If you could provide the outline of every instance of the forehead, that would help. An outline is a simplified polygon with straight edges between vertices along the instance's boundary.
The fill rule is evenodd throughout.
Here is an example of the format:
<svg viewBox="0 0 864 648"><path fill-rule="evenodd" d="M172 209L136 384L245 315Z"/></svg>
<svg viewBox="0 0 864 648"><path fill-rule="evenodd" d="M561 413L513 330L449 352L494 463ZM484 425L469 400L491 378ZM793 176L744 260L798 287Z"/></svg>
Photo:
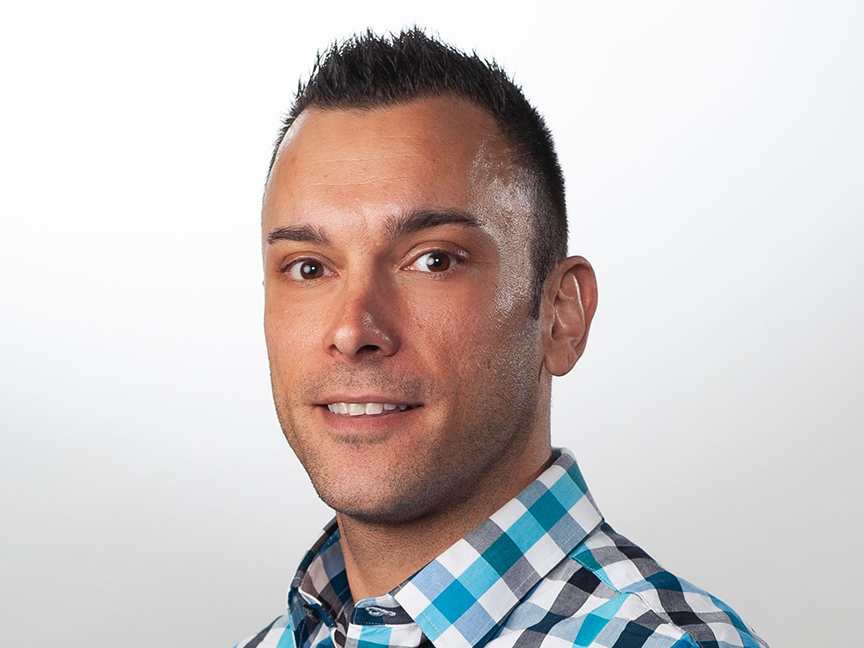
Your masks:
<svg viewBox="0 0 864 648"><path fill-rule="evenodd" d="M451 207L482 213L488 205L490 184L509 175L509 154L493 118L475 105L457 98L437 97L418 100L406 104L364 111L308 109L301 114L289 130L281 146L268 182L264 207L265 220L316 219L336 210L370 217L415 209ZM504 199L499 190L492 198Z"/></svg>

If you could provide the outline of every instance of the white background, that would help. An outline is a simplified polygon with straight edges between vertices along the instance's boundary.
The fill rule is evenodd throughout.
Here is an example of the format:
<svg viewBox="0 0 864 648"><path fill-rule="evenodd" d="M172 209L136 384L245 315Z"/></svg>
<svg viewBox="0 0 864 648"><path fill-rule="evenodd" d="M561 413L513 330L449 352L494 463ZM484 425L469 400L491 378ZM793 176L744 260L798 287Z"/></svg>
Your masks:
<svg viewBox="0 0 864 648"><path fill-rule="evenodd" d="M203 2L180 0L133 3L87 1L15 3L0 19L0 327L0 494L0 646L229 646L281 614L285 590L302 553L329 517L284 442L271 407L263 333L258 205L272 141L299 77L307 75L317 49L367 26L390 31L415 22L503 64L548 119L566 172L572 226L571 250L593 260L602 298L586 355L570 376L557 382L553 408L554 441L574 449L598 502L612 524L677 573L725 599L776 648L853 645L860 611L864 406L864 274L861 267L864 208L864 11L860 2L573 2L479 3L439 1L417 9L404 2Z"/></svg>

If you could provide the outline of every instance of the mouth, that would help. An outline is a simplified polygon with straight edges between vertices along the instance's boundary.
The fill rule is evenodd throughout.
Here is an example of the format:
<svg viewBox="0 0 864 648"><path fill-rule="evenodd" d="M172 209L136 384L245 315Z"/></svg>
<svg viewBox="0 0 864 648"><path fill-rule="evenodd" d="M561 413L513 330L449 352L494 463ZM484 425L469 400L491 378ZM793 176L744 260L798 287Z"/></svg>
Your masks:
<svg viewBox="0 0 864 648"><path fill-rule="evenodd" d="M355 417L360 416L379 416L412 410L420 406L382 402L347 402L342 401L324 404L331 413L343 416Z"/></svg>

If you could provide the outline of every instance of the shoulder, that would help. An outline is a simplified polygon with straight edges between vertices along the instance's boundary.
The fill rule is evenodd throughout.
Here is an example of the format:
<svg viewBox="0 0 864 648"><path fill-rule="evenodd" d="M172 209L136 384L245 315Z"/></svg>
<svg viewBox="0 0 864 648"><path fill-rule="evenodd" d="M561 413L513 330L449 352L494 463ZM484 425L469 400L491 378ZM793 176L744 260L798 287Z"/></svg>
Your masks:
<svg viewBox="0 0 864 648"><path fill-rule="evenodd" d="M590 534L562 563L557 566L513 612L499 635L502 648L507 644L520 648L555 648L567 646L662 648L768 648L731 608L712 595L666 571L640 548L605 525Z"/></svg>
<svg viewBox="0 0 864 648"><path fill-rule="evenodd" d="M257 634L238 643L234 648L294 648L293 634L290 627L290 619L286 614L277 618Z"/></svg>

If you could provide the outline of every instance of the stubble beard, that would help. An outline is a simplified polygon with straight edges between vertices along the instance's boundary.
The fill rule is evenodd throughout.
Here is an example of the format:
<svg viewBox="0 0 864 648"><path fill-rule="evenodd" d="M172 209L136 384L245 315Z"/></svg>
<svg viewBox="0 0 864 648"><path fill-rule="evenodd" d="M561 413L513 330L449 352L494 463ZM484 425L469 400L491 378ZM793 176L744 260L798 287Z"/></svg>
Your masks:
<svg viewBox="0 0 864 648"><path fill-rule="evenodd" d="M337 463L340 458L326 456L308 419L294 416L293 411L302 411L302 405L294 408L273 379L275 405L283 433L306 471L320 499L338 513L366 523L381 525L405 524L473 499L483 506L512 477L520 456L530 441L538 408L538 371L531 363L511 352L503 363L501 356L483 358L477 372L483 390L476 390L475 402L456 401L461 404L443 420L431 421L432 434L416 433L415 450L395 456L382 446L379 452L364 453L375 459L349 478ZM422 402L434 401L435 394L417 378L383 375L379 372L357 372L345 368L308 382L304 393L318 393L328 384L388 387ZM345 456L358 456L369 449L370 442L360 439L331 439ZM294 401L304 403L301 395Z"/></svg>

